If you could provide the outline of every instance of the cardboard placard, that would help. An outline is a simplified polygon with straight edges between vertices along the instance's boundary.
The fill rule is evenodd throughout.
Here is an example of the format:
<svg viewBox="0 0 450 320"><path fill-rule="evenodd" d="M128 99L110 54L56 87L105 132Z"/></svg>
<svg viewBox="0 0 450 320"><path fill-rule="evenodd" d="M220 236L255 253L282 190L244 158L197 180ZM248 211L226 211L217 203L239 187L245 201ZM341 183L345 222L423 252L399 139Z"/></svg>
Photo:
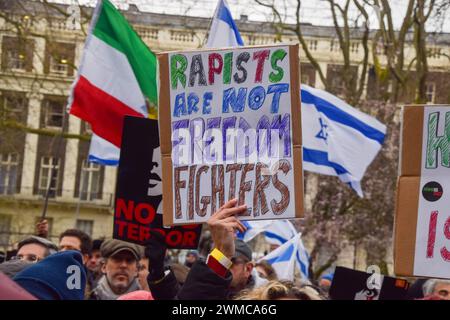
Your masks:
<svg viewBox="0 0 450 320"><path fill-rule="evenodd" d="M396 275L441 278L450 278L450 106L430 105L418 105L403 107L401 153L397 194L395 232L394 268Z"/></svg>
<svg viewBox="0 0 450 320"><path fill-rule="evenodd" d="M158 55L159 65L159 114L164 186L164 224L171 225L204 222L227 201L237 197L239 204L247 203L248 211L242 220L277 219L298 218L303 216L303 185L298 45L277 45L260 47L247 47L164 53Z"/></svg>
<svg viewBox="0 0 450 320"><path fill-rule="evenodd" d="M158 130L158 124L156 120L126 116L124 120L124 125L116 193L113 238L144 245L151 239L151 233L155 231L164 234L168 248L197 249L202 225L188 225L180 227L167 228L163 227L162 206L162 194L161 161Z"/></svg>
<svg viewBox="0 0 450 320"><path fill-rule="evenodd" d="M409 283L405 280L386 276L380 274L368 273L342 267L336 267L329 293L332 300L402 300L406 298L407 291L409 287Z"/></svg>

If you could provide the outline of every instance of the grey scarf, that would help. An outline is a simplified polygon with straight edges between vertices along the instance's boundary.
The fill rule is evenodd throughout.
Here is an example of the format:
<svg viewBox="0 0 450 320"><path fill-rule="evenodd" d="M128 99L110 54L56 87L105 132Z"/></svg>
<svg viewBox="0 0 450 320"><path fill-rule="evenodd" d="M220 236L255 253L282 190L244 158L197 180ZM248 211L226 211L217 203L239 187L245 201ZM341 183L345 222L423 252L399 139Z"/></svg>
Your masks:
<svg viewBox="0 0 450 320"><path fill-rule="evenodd" d="M130 292L136 291L141 289L140 287L137 279L134 279L127 290L127 291L119 295L114 293L111 288L107 280L107 279L106 275L103 275L99 281L96 287L93 291L94 295L96 296L97 300L115 300L120 296L126 294Z"/></svg>

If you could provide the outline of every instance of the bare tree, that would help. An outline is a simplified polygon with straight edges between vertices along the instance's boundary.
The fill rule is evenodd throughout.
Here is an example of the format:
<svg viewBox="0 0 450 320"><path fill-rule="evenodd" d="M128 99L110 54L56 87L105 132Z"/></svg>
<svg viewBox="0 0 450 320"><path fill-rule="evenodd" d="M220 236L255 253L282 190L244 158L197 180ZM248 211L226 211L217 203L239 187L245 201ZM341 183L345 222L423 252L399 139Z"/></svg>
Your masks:
<svg viewBox="0 0 450 320"><path fill-rule="evenodd" d="M403 101L414 101L418 103L426 103L426 86L427 76L429 72L428 65L428 58L435 53L428 48L430 41L430 33L426 32L426 27L433 18L435 23L443 22L447 16L448 9L450 5L448 1L430 0L409 0L405 4L406 10L401 23L400 27L395 27L393 14L390 2L386 0L367 0L365 1L377 9L379 16L379 29L375 32L372 43L373 47L373 58L376 72L379 77L387 80L391 80L392 86L392 90L390 94L390 101L394 102ZM387 74L383 74L384 68L380 63L375 48L381 44L387 59ZM405 52L411 46L414 48L415 54L413 58L408 61L405 56ZM444 55L446 53L438 53Z"/></svg>
<svg viewBox="0 0 450 320"><path fill-rule="evenodd" d="M363 2L359 0L345 0L342 5L338 1L332 0L323 0L329 4L333 22L334 31L343 61L340 71L341 79L343 82L343 95L350 104L357 105L363 95L366 83L370 52L369 43L369 15ZM273 14L273 25L275 29L282 33L294 33L296 36L308 60L317 72L319 78L327 90L331 91L331 82L326 75L326 70L322 70L318 60L310 50L308 40L303 31L304 24L301 19L302 0L296 0L295 10L292 6L288 6L285 0L281 6L281 1L267 0L255 0L256 3L270 9ZM352 44L360 40L363 50L363 58L359 61L355 62L355 58L352 54ZM292 25L286 22L286 15L282 10L294 10L295 21ZM350 14L350 10L353 5L358 12L357 18L352 18Z"/></svg>
<svg viewBox="0 0 450 320"><path fill-rule="evenodd" d="M387 274L387 250L391 244L394 212L395 196L398 156L399 125L391 120L398 111L394 104L387 104L383 102L369 101L362 104L362 109L367 112L376 112L375 116L383 122L390 123L383 148L369 167L362 182L364 193L364 198L359 198L355 192L339 181L337 177L318 176L317 193L313 201L311 212L307 212L302 233L307 237L315 239L310 253L310 273L312 279L317 279L326 269L335 264L340 253L347 249L347 244L365 249L367 253L367 263L379 265ZM310 179L313 174L308 173L305 179Z"/></svg>

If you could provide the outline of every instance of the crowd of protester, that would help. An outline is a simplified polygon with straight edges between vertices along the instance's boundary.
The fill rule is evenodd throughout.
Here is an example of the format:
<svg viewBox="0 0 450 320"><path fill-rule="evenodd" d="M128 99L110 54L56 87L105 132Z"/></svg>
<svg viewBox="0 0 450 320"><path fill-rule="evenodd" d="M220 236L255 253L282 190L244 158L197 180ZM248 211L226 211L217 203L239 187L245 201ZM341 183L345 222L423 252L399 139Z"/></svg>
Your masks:
<svg viewBox="0 0 450 320"><path fill-rule="evenodd" d="M84 232L74 229L69 229L60 234L58 245L47 239L48 233L46 221L39 222L36 235L27 237L18 243L16 255L0 264L0 272L13 280L14 285L4 286L3 290L11 290L11 298L15 297L17 288L24 289L31 298L50 300L130 300L203 299L274 300L292 299L297 300L326 300L333 277L332 273L323 275L315 285L309 279L295 282L278 279L275 271L267 261L253 262L253 252L249 245L235 237L236 230L244 231L245 227L236 217L246 210L245 206L236 206L235 201L229 201L208 220L209 231L206 239L201 240L199 251L192 250L187 253L183 264L171 262L163 237L158 233L152 233L151 240L146 247L114 239L99 239L93 240ZM450 300L450 281L433 279L428 280L420 279L410 286L409 299L440 300Z"/></svg>

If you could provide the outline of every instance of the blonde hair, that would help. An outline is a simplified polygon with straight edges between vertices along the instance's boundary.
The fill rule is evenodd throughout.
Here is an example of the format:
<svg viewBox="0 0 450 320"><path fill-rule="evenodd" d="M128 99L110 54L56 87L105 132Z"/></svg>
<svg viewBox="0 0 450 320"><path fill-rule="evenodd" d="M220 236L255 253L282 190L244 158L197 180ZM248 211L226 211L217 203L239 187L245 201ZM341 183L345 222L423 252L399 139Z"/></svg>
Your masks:
<svg viewBox="0 0 450 320"><path fill-rule="evenodd" d="M322 300L319 295L315 295L311 292L307 290L296 287L293 282L289 281L271 281L263 286L250 290L246 290L242 291L240 295L235 298L237 300L274 300L285 299L308 300Z"/></svg>

